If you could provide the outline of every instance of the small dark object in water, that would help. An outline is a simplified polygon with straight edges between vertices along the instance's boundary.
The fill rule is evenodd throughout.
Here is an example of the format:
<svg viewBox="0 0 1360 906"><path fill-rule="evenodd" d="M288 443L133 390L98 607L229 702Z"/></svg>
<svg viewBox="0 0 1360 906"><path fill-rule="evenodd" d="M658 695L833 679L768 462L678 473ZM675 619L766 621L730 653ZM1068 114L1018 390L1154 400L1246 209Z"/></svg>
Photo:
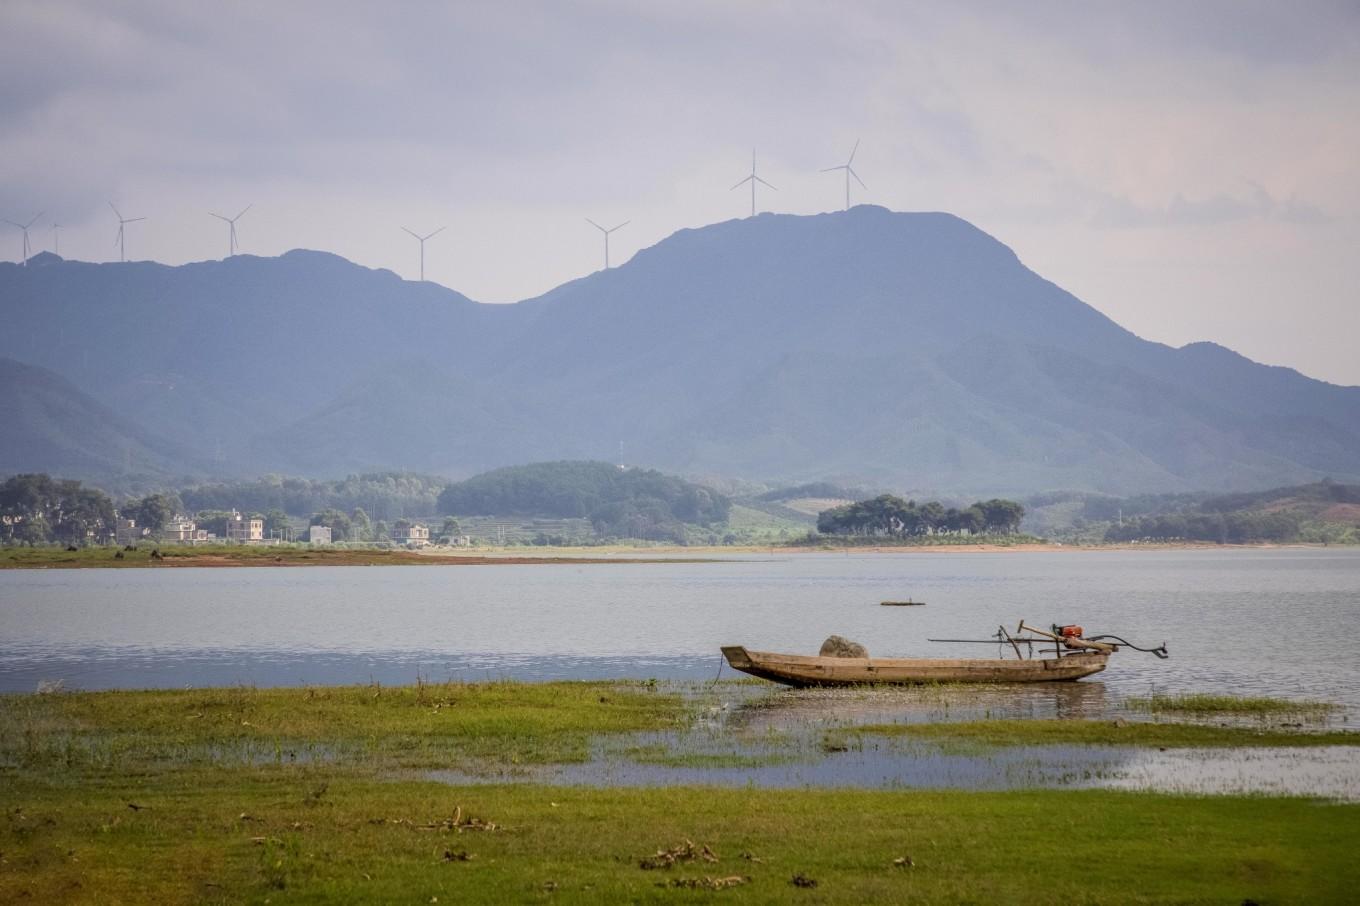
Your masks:
<svg viewBox="0 0 1360 906"><path fill-rule="evenodd" d="M924 606L926 602L908 599L906 600L898 601L886 600L880 602L882 606Z"/></svg>

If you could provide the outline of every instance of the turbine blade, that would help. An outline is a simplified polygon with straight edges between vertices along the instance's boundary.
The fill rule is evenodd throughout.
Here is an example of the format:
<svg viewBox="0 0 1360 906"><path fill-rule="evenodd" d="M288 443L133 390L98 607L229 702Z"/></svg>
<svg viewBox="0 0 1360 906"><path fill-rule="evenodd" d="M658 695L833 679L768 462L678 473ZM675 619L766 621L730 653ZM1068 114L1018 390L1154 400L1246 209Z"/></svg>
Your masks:
<svg viewBox="0 0 1360 906"><path fill-rule="evenodd" d="M25 227L23 225L17 222L11 220L5 219L4 222L15 226L22 229Z"/></svg>
<svg viewBox="0 0 1360 906"><path fill-rule="evenodd" d="M774 190L778 191L777 187L775 187L760 177L756 176L754 179L764 185Z"/></svg>
<svg viewBox="0 0 1360 906"><path fill-rule="evenodd" d="M731 190L738 188L750 181L756 178L754 175L746 177L733 186Z"/></svg>
<svg viewBox="0 0 1360 906"><path fill-rule="evenodd" d="M443 226L424 237L424 239L428 239L447 229L447 225Z"/></svg>
<svg viewBox="0 0 1360 906"><path fill-rule="evenodd" d="M23 226L24 230L30 228L34 222L46 212L41 212L32 218L28 223Z"/></svg>
<svg viewBox="0 0 1360 906"><path fill-rule="evenodd" d="M632 221L625 221L610 229L609 232L615 231L629 224Z"/></svg>
<svg viewBox="0 0 1360 906"><path fill-rule="evenodd" d="M848 171L863 188L867 189L867 186L858 175L852 168L846 167Z"/></svg>
<svg viewBox="0 0 1360 906"><path fill-rule="evenodd" d="M847 163L847 168L852 163L857 150L861 140L857 138L848 162Z"/></svg>
<svg viewBox="0 0 1360 906"><path fill-rule="evenodd" d="M824 168L819 172L833 172L839 170L846 169L846 166L838 166L834 167L828 168Z"/></svg>
<svg viewBox="0 0 1360 906"><path fill-rule="evenodd" d="M111 201L108 201L109 205L121 222L123 219L121 216L121 214Z"/></svg>
<svg viewBox="0 0 1360 906"><path fill-rule="evenodd" d="M210 216L214 217L225 222L231 223L232 221L222 215L209 211Z"/></svg>
<svg viewBox="0 0 1360 906"><path fill-rule="evenodd" d="M143 221L147 219L146 217L136 217L138 218L133 218L123 221L125 223L129 223L134 222Z"/></svg>
<svg viewBox="0 0 1360 906"><path fill-rule="evenodd" d="M605 233L609 232L595 222L589 218L585 218L588 223L593 226L597 229Z"/></svg>
<svg viewBox="0 0 1360 906"><path fill-rule="evenodd" d="M237 215L233 218L233 222L241 217L249 210L253 207L253 203L251 203Z"/></svg>
<svg viewBox="0 0 1360 906"><path fill-rule="evenodd" d="M418 240L421 240L421 237L411 230L403 226L401 229L406 232L410 235Z"/></svg>

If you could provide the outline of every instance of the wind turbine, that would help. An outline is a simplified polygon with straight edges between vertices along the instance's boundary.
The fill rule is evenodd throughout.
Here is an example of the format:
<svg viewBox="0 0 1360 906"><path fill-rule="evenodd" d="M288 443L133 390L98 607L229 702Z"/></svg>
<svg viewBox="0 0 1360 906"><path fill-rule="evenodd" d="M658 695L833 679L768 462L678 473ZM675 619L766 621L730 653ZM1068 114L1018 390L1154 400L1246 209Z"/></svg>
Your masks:
<svg viewBox="0 0 1360 906"><path fill-rule="evenodd" d="M146 219L145 217L129 218L123 218L121 214L110 200L109 204L119 221L119 226L115 241L118 245L120 249L120 261L125 262L125 225L129 223L141 221Z"/></svg>
<svg viewBox="0 0 1360 906"><path fill-rule="evenodd" d="M609 235L613 232L629 224L631 221L625 221L612 228L606 229L601 226L590 219L586 217L586 221L599 230L603 234L604 240L604 265L605 269L609 269Z"/></svg>
<svg viewBox="0 0 1360 906"><path fill-rule="evenodd" d="M236 223L253 205L253 203L232 218L228 218L222 215L211 212L207 212L212 216L229 224L229 257L235 255L239 246L237 239Z"/></svg>
<svg viewBox="0 0 1360 906"><path fill-rule="evenodd" d="M5 222L17 227L21 229L23 234L22 247L22 264L26 266L27 261L30 256L31 249L29 235L29 229L38 218L42 216L41 212L34 216L29 222L25 224L6 219Z"/></svg>
<svg viewBox="0 0 1360 906"><path fill-rule="evenodd" d="M756 154L753 148L751 174L732 187L732 191L749 182L751 186L751 215L754 216L756 212L756 206L755 191L757 182L777 191L777 188L759 177L756 172Z"/></svg>
<svg viewBox="0 0 1360 906"><path fill-rule="evenodd" d="M424 245L425 241L443 231L448 226L444 226L424 236L420 236L406 227L402 227L403 230L418 240L420 247L420 281L425 282L424 271Z"/></svg>
<svg viewBox="0 0 1360 906"><path fill-rule="evenodd" d="M59 256L59 230L63 228L59 223L53 222L52 226L54 245L53 253Z"/></svg>
<svg viewBox="0 0 1360 906"><path fill-rule="evenodd" d="M856 181L867 190L867 187L852 168L853 159L857 151L860 140L857 139L849 159L845 165L829 168L825 168L820 172L832 172L838 170L845 170L846 196L845 209L848 210L850 206L850 178L853 176Z"/></svg>

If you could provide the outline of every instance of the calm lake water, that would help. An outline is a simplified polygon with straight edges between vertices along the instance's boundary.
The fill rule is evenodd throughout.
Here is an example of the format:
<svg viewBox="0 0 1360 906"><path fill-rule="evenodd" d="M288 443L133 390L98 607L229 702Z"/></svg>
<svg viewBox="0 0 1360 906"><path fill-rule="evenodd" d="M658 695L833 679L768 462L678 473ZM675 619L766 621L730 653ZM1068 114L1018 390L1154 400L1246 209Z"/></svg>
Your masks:
<svg viewBox="0 0 1360 906"><path fill-rule="evenodd" d="M834 632L863 642L875 656L994 656L997 647L931 644L927 638L985 638L1002 625L1080 622L1090 634L1116 633L1139 645L1169 644L1171 660L1125 650L1095 681L1114 694L1193 690L1327 699L1360 709L1360 549L1280 549L966 554L811 554L746 556L705 563L427 567L358 567L0 571L0 691L31 691L44 679L86 689L238 684L283 685L461 679L641 678L708 679L718 674L720 644L812 653ZM882 608L878 601L909 597L929 602L918 608Z"/></svg>

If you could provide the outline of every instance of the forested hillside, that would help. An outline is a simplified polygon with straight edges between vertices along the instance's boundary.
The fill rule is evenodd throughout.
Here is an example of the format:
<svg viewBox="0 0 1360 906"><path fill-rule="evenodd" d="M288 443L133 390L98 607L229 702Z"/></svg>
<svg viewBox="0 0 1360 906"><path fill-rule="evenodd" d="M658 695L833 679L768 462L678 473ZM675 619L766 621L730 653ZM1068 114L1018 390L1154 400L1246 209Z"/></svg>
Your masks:
<svg viewBox="0 0 1360 906"><path fill-rule="evenodd" d="M438 497L439 512L458 515L526 515L589 519L599 535L662 540L684 540L684 524L712 526L726 521L731 505L727 497L682 479L646 469L622 468L605 462L559 461L498 469L449 486Z"/></svg>

